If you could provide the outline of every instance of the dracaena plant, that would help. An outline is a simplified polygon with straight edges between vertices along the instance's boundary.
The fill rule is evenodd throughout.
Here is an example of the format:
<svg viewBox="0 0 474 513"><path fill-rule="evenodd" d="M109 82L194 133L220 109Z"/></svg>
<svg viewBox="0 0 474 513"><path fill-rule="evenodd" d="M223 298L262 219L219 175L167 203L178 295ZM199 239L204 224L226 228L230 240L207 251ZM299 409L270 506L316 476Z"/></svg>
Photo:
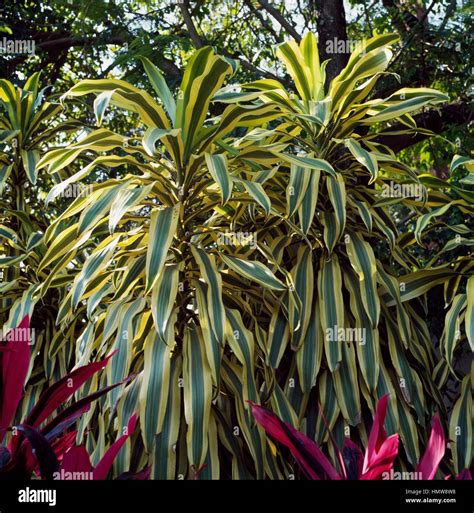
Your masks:
<svg viewBox="0 0 474 513"><path fill-rule="evenodd" d="M48 194L50 204L67 187L98 170L103 180L93 185L90 194L78 198L46 229L47 250L37 269L52 268L47 280L69 283L56 320L65 331L78 315L88 319L75 350L76 363L86 362L97 348L117 351L103 380L113 384L132 372L141 374L133 387L113 389L100 411L110 421L117 400L119 416L136 406L140 411L144 462L153 464L152 477L173 479L182 476L282 479L292 471L286 460L275 453L251 415L249 402L267 405L296 429L305 423L307 434L320 443L327 443L329 430L339 439L348 428L363 438L378 398L390 393L386 425L390 435L399 432L405 452L398 457L413 463L419 460L419 446L436 406L444 414L444 404L431 378L436 359L421 308L428 287L453 276L453 269L421 269L399 237L390 208L394 202L415 211L426 207L426 193L414 171L398 162L388 148L376 142L376 131L388 121L402 119L409 133L415 130L410 113L446 98L432 89L402 90L385 99L366 99L390 61L392 34L368 40L364 52L354 54L341 74L325 90L324 67L319 62L315 37L310 34L300 44L286 42L277 49L296 85L291 94L277 81L261 81L243 85L243 93L220 89L232 73L232 63L205 47L192 55L175 100L159 71L145 58L142 63L158 98L119 80L89 80L78 83L65 96L76 100L93 93L97 123L106 119L105 112L117 108L132 112L130 129L124 136L102 127L87 133L78 142L49 152L37 166L63 178ZM422 199L382 197L386 182L420 185ZM319 400L327 425L316 408Z"/></svg>
<svg viewBox="0 0 474 513"><path fill-rule="evenodd" d="M445 281L443 288L446 312L444 322L444 327L439 346L440 358L433 372L434 385L442 390L446 389L448 378L454 379L458 384L458 394L452 401L452 409L449 420L449 434L453 455L454 470L459 473L465 468L469 468L472 462L473 452L472 393L474 385L472 355L474 348L474 261L471 254L471 249L474 244L472 216L473 212L474 192L472 188L474 181L474 160L456 154L451 161L449 179L441 180L429 174L420 174L420 180L429 188L428 207L416 220L412 234L405 237L404 243L414 238L419 246L423 246L426 235L435 235L446 242L431 254L427 265L442 268L453 274ZM457 214L458 222L447 224L443 219L443 215L449 212ZM472 368L469 373L469 362Z"/></svg>
<svg viewBox="0 0 474 513"><path fill-rule="evenodd" d="M49 173L62 173L65 179L51 190L47 201L51 201L70 184L86 176L97 166L104 168L125 167L125 176L95 184L90 195L79 197L45 232L49 247L38 268L55 267L48 278L61 280L67 266L78 269L58 314L58 321L65 330L73 318L85 313L90 320L76 349L76 360L86 362L97 343L118 351L108 370L107 380L114 382L133 370L142 373L138 394L122 398L122 405L128 400L138 402L142 417L141 428L146 457L154 460L153 476L173 478L194 468L200 477L219 477L218 440L231 438L237 402L238 414L257 469L238 465L239 476L264 475L264 437L252 425L242 396L258 401L253 368L255 363L253 334L242 324L244 315L254 315L245 298L250 295L254 304L261 296L259 287L249 287L247 279L255 275L258 283L272 286L274 302L288 286L260 262L249 266L244 258L232 258L233 247L221 258L217 250L220 235L238 226L242 217L250 221L256 208L269 212L270 203L256 175L231 177L229 168L249 168L244 158L229 161L225 147L226 136L235 129L258 125L279 116L278 106L229 106L217 119L207 116L212 96L232 72L231 64L207 48L195 53L187 67L175 101L158 70L144 58L144 67L164 107L148 94L120 80L83 81L75 86L65 95L73 98L95 93L94 107L99 123L108 105L138 113L139 125L132 127L128 137L100 127L76 143L50 152L37 164L39 169L47 167ZM224 259L227 265L239 269L243 276L220 273ZM243 460L241 442L229 444L239 462ZM69 164L83 160L87 165L72 175ZM228 394L220 394L225 361ZM110 393L110 406L120 395L120 389ZM87 255L84 264L77 260L78 251ZM211 406L213 399L222 403L216 411ZM244 370L248 377L235 379ZM232 353L226 341L231 339ZM180 409L184 401L184 417ZM231 335L237 330L240 338Z"/></svg>
<svg viewBox="0 0 474 513"><path fill-rule="evenodd" d="M279 251L284 242L278 241L279 265L291 271L301 307L280 304L274 306L269 342L269 361L278 371L288 343L293 351L301 399L294 401L296 417L285 412L286 420L311 418L310 431L319 442L327 438L327 430L316 412L309 416L304 396L312 391L322 404L330 429L342 430L344 424L362 427L361 412L374 410L375 400L390 391L388 414L389 431L400 433L409 463L419 458L419 445L435 407L446 413L438 386L432 379L433 373L445 373L446 365L436 356L422 312L428 288L440 283L457 287L463 269L469 270L472 261L467 255L455 265L436 266L436 257L426 265L415 258L413 248L430 219L455 204L466 218L472 213L467 200L472 199L472 192L460 190L461 199L457 201L432 189L433 181L397 161L389 147L378 142L380 131L389 139L391 123L396 120L406 125L407 136L417 130L411 114L423 107L445 101L447 96L433 89L400 89L386 98L369 97L379 78L384 75L392 55L390 46L397 41L397 36L388 34L371 38L359 51L352 53L346 68L325 88L325 63L319 63L316 37L308 33L299 45L293 41L277 46L276 52L293 81L293 90L289 91L277 80L263 80L241 85L240 91L222 90L216 98L230 104L278 105L282 110L283 123L264 132L252 131L237 142L247 148L258 138L260 153L266 148L279 158L280 170L265 182L265 193L286 196L286 202L273 203L295 226L285 234L292 237L292 251ZM456 323L468 299L461 293L448 313L445 338L452 355ZM401 206L411 212L417 222L414 234L398 232L396 220ZM472 457L471 432L469 428L460 446L467 467ZM465 334L472 330L472 319L466 315ZM291 153L277 148L291 140ZM444 207L437 211L431 208L439 201ZM469 406L464 399L461 419ZM465 225L459 227L460 233L470 233ZM355 327L355 334L347 345L348 335ZM468 159L456 158L457 166ZM440 179L436 188L447 187ZM403 188L410 193L404 195L399 193Z"/></svg>
<svg viewBox="0 0 474 513"><path fill-rule="evenodd" d="M105 479L117 455L135 429L138 416L133 412L127 422L127 430L116 439L105 451L102 447L96 467L91 465L86 448L75 444L77 434L76 423L78 419L90 410L94 402L118 386L122 385L130 379L102 388L75 401L69 402L75 393L96 374L106 367L113 354L99 361L78 367L44 390L34 403L22 397L24 387L29 375L31 354L30 349L34 341L34 335L27 315L18 326L7 332L4 339L0 341L0 479L26 479L37 473L43 479L69 479L68 474L74 476L73 472L85 472L90 473L80 476L84 479ZM139 475L146 476L148 471L144 468ZM60 410L56 415L51 415Z"/></svg>
<svg viewBox="0 0 474 513"><path fill-rule="evenodd" d="M60 295L60 284L55 284L42 294L41 290L47 279L50 271L46 268L38 272L38 264L43 259L46 249L43 238L44 233L55 213L54 209L44 210L44 198L54 182L54 177L38 171L37 164L41 156L58 137L66 139L69 131L76 130L80 123L63 115L61 104L47 97L47 88L40 89L40 73L34 73L21 88L4 79L0 80L0 291L0 324L4 333L17 325L26 314L32 316L35 304L41 296L41 301L32 320L36 330L36 349L43 352L45 340L57 340L71 335L60 334L54 327ZM38 379L58 377L58 369L46 364L43 373L41 368L34 369ZM62 351L60 358L64 368L67 359Z"/></svg>

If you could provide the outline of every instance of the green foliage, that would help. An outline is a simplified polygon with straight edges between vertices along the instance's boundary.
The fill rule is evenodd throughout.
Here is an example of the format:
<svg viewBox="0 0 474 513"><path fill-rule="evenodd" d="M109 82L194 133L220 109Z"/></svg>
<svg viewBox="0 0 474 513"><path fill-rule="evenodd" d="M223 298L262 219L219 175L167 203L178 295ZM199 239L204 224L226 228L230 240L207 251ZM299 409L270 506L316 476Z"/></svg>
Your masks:
<svg viewBox="0 0 474 513"><path fill-rule="evenodd" d="M44 298L36 311L36 328L42 329L37 341L39 350L46 338L50 339L55 335L54 319L58 306L58 295L48 280L48 268L38 273L38 265L46 251L43 235L54 216L54 210L45 211L44 206L45 191L54 183L54 178L40 173L37 166L41 154L59 134L63 136L72 130L76 130L82 124L62 117L62 108L57 102L45 100L45 91L39 89L40 74L36 73L29 78L22 89L5 80L0 80L0 96L2 143L0 155L0 266L2 271L0 310L0 321L5 331L15 326L27 314L31 315L38 298Z"/></svg>
<svg viewBox="0 0 474 513"><path fill-rule="evenodd" d="M328 441L328 428L364 441L378 399L388 393L387 433L399 433L404 447L397 463L403 468L416 465L425 442L428 423L437 409L447 425L448 417L440 390L449 375L463 379L453 360L457 352L472 341L472 278L466 288L465 274L472 273L472 259L466 254L440 265L438 254L426 263L413 250L440 215L455 207L462 217L472 215L472 190L462 180L446 181L416 171L398 160L390 148L377 142L377 135L392 122L403 122L407 133L414 128L413 115L422 108L447 101L447 95L431 88L401 88L380 99L370 95L386 72L397 36L389 33L371 38L351 56L345 69L327 85L314 34L308 32L299 44L292 40L278 46L275 53L291 78L290 86L272 78L231 85L236 63L205 46L191 56L176 96L150 60L141 60L154 91L153 95L120 79L80 80L61 99L71 110L78 109L91 93L98 127L81 127L78 138L43 155L30 173L24 163L21 171L33 182L38 173L55 180L45 202L51 207L72 188L86 191L39 228L41 249L28 253L36 265L21 266L5 260L17 274L32 269L33 296L26 291L10 310L10 317L33 312L35 303L44 305L55 290L54 321L45 332L42 350L47 378L116 351L102 377L89 385L88 392L138 373L137 381L117 387L80 425L78 439L81 443L87 423L93 428L86 441L99 459L104 437L115 416L120 427L133 411L139 411L143 447L136 469L152 464L154 478L180 477L281 479L294 472L291 461L275 450L251 416L250 403L263 404L322 445ZM426 321L426 292L443 283L448 307L440 355L433 348ZM22 91L5 84L2 102L10 117L8 130L16 130L13 95ZM392 216L395 209L409 212L416 223L413 232L401 232ZM107 127L108 112L126 111L125 133ZM454 463L457 472L471 457L469 439L462 441ZM466 384L450 419L467 419ZM462 235L461 244L472 245L471 230L461 222L448 228ZM453 178L458 167L471 171L472 162L456 156L451 167ZM8 231L0 251L17 256ZM14 289L15 275L1 286ZM124 471L131 449L118 465ZM320 421L319 403L329 424ZM403 185L410 194L396 195ZM29 396L41 387L29 388Z"/></svg>

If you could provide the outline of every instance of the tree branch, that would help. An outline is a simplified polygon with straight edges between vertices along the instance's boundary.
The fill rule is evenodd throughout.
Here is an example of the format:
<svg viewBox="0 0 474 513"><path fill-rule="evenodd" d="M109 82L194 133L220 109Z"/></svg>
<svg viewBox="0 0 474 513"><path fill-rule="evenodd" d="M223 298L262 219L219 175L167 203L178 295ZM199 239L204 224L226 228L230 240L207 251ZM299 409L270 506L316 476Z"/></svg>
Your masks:
<svg viewBox="0 0 474 513"><path fill-rule="evenodd" d="M435 134L440 134L446 130L450 125L467 125L472 119L473 113L470 105L467 101L461 100L444 105L439 109L435 109L424 112L414 117L417 126L431 131ZM389 135L382 132L373 140L377 143L383 144L389 147L396 153L428 138L430 135L419 133L411 135ZM400 130L406 130L406 126L399 123L390 127L386 132L392 132Z"/></svg>
<svg viewBox="0 0 474 513"><path fill-rule="evenodd" d="M252 0L244 0L245 5L248 7L252 14L256 16L262 25L264 27L272 34L275 40L279 43L283 41L282 37L277 33L269 22L262 15L254 6Z"/></svg>
<svg viewBox="0 0 474 513"><path fill-rule="evenodd" d="M455 13L457 4L456 0L450 0L450 2L448 6L447 7L444 18L438 28L437 33L438 35L442 33L446 25L453 14Z"/></svg>
<svg viewBox="0 0 474 513"><path fill-rule="evenodd" d="M50 39L39 42L36 46L47 52L55 52L68 49L73 46L86 46L93 43L97 44L97 39L101 36L95 36L93 37L63 37ZM105 44L112 44L117 45L124 44L125 40L124 36L114 36L106 40Z"/></svg>
<svg viewBox="0 0 474 513"><path fill-rule="evenodd" d="M276 8L271 5L265 0L258 0L259 4L284 28L290 36L294 38L298 43L301 41L301 37L295 29L291 24Z"/></svg>
<svg viewBox="0 0 474 513"><path fill-rule="evenodd" d="M102 35L97 35L86 37L79 37L67 36L63 34L48 34L43 40L39 40L36 44L36 49L41 50L54 57L50 62L58 61L62 65L64 64L66 55L68 50L73 47L84 47L92 44L97 45L98 41L102 41L104 45L124 45L129 39L122 35L114 35L107 38ZM171 60L161 56L156 65L166 74L180 76L182 72L180 68ZM28 57L26 55L19 55L14 58L7 61L7 67L8 73L12 73L15 68ZM54 75L57 75L59 70L57 68Z"/></svg>
<svg viewBox="0 0 474 513"><path fill-rule="evenodd" d="M178 4L185 23L193 44L197 50L204 46L203 40L202 40L197 31L194 24L190 13L188 7L188 2L179 2Z"/></svg>

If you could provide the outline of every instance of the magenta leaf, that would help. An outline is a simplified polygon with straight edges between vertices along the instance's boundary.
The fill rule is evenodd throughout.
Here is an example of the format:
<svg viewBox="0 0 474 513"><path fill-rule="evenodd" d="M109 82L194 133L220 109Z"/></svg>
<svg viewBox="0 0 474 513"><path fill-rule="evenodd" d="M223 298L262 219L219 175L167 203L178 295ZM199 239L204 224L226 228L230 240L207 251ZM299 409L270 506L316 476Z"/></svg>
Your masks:
<svg viewBox="0 0 474 513"><path fill-rule="evenodd" d="M89 454L84 446L73 446L65 453L61 463L60 469L65 472L92 472L92 466L90 462Z"/></svg>
<svg viewBox="0 0 474 513"><path fill-rule="evenodd" d="M393 467L394 461L398 453L399 438L397 433L387 437L384 427L384 423L388 404L388 393L378 400L376 411L365 454L362 471L361 480L370 480L377 479L381 476L383 472L389 472Z"/></svg>
<svg viewBox="0 0 474 513"><path fill-rule="evenodd" d="M253 414L256 420L272 438L286 446L300 465L309 478L315 480L323 479L340 480L341 478L328 459L314 441L301 433L289 424L280 420L276 415L262 407L254 403L250 402Z"/></svg>
<svg viewBox="0 0 474 513"><path fill-rule="evenodd" d="M64 455L71 447L75 446L75 442L77 434L76 429L67 433L59 438L55 440L51 444L56 455L61 462Z"/></svg>
<svg viewBox="0 0 474 513"><path fill-rule="evenodd" d="M103 360L82 366L68 374L44 391L26 419L26 423L33 426L38 426L82 386L85 382L97 372L104 368L114 353L113 353Z"/></svg>
<svg viewBox="0 0 474 513"><path fill-rule="evenodd" d="M445 451L445 438L442 426L438 416L438 414L436 414L432 422L432 429L426 450L419 462L416 470L421 473L422 479L429 480L433 480L440 462L444 455Z"/></svg>
<svg viewBox="0 0 474 513"><path fill-rule="evenodd" d="M393 468L394 462L398 454L399 438L398 434L393 434L384 441L380 447L378 452L370 459L368 465L363 472L360 478L362 480L373 480L378 479L386 472L390 472Z"/></svg>
<svg viewBox="0 0 474 513"><path fill-rule="evenodd" d="M14 416L23 393L23 387L28 371L30 360L30 351L29 346L30 340L30 328L29 317L26 315L17 328L13 329L6 335L6 339L0 343L3 350L0 354L0 444L3 440L7 430Z"/></svg>
<svg viewBox="0 0 474 513"><path fill-rule="evenodd" d="M121 436L111 445L97 465L94 470L94 480L102 480L106 478L115 458L126 441L131 436L135 430L137 422L137 415L135 412L130 418L127 427L127 432Z"/></svg>

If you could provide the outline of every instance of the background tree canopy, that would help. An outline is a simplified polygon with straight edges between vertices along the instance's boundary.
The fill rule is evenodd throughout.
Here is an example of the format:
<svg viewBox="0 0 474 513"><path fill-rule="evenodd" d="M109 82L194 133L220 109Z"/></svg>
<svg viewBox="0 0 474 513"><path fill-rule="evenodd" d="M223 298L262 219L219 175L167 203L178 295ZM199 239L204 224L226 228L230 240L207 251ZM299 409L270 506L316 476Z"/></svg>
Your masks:
<svg viewBox="0 0 474 513"><path fill-rule="evenodd" d="M348 52L327 53L334 42L357 41L385 31L397 31L401 41L389 70L401 77L400 84L394 75L378 82L374 96L383 96L401 87L435 87L449 94L451 101L436 111L422 114L416 119L419 127L428 127L436 133L448 132L448 139L459 147L459 153L465 154L470 146L466 127L470 120L469 99L472 95L473 31L472 4L463 0L381 0L372 2L350 0L280 1L234 0L190 1L154 1L58 0L52 4L13 0L0 7L0 35L36 41L36 57L22 55L1 57L2 76L18 83L37 69L43 70L42 80L58 93L67 89L76 81L85 78L122 78L136 85L150 87L144 82L139 56L148 57L165 75L170 86L176 88L180 81L184 66L195 49L211 44L219 54L238 60L241 70L233 77L236 82L275 77L285 78L284 70L275 59L272 47L290 37L298 41L307 30L318 32L321 61L331 58L326 79L331 80L344 66L349 56ZM449 152L444 151L445 145L432 141L411 151L409 156L418 158L424 170L435 169L439 173L445 172ZM403 137L390 139L390 145L396 152L411 146L425 137L420 135L411 139Z"/></svg>

